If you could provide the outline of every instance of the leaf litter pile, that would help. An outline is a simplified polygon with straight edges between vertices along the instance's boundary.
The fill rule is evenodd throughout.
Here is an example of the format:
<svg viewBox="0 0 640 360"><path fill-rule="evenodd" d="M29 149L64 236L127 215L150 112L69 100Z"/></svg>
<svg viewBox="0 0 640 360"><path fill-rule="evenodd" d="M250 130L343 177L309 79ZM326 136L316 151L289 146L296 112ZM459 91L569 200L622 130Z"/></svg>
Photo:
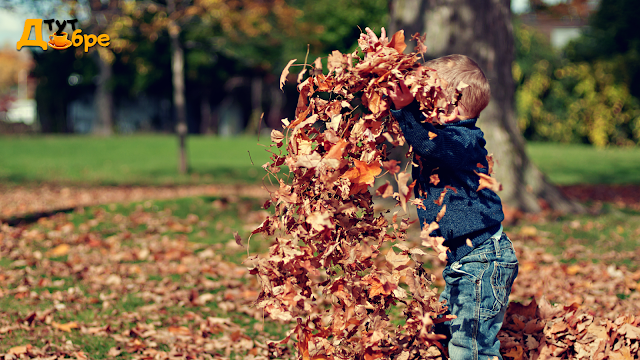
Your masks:
<svg viewBox="0 0 640 360"><path fill-rule="evenodd" d="M295 326L282 341L270 344L270 356L284 357L292 340L298 359L419 359L441 357L439 338L431 329L447 305L439 302L436 289L431 286L436 277L424 270L421 260L426 253L407 242L407 230L412 222L408 217L398 218L397 210L389 222L383 214L375 214L369 188L383 171L393 175L396 185L387 182L375 190L376 195L395 198L406 214L407 202L421 207L420 199L409 200L416 182L409 183L410 171L402 171L395 160L388 159L387 147L403 145L404 141L398 124L391 120L389 91L398 80L404 80L430 123L441 124L457 116L457 103L463 84L450 96L445 95L446 84L433 70L418 64L425 41L417 34L413 37L418 43L415 53L405 54L404 32L398 31L389 42L360 43L364 56L359 58L359 50L349 55L334 51L327 59L328 74L323 74L320 58L305 67L298 76L299 98L294 121L283 120L287 134L272 130L272 157L263 167L279 186L264 205L276 209L254 232L276 237L268 255L254 258L256 266L250 271L259 277L262 290L256 302L272 319L293 322ZM543 301L541 311L534 301L524 312L512 307L501 335L505 356L516 359L566 357L587 358L596 354L603 358L638 354L638 318L626 317L607 322L585 312L577 313L578 306L555 308ZM438 199L429 199L442 207L434 223L426 224L420 235L422 245L433 249L440 260L446 260L443 238L429 236L447 210L442 200L447 191L457 191L449 186ZM498 191L501 185L489 176L482 176L477 187ZM392 324L388 313L395 308L402 308L401 324ZM284 68L281 85L286 79L295 59ZM283 165L288 167L289 173L280 172ZM310 76L302 80L309 69Z"/></svg>
<svg viewBox="0 0 640 360"><path fill-rule="evenodd" d="M236 217L242 213L247 226L256 227L265 217L267 212L259 209L258 202L223 198L207 202L197 199L192 202L203 202L200 211L180 217L173 215L170 208L158 209L151 202L131 206L134 210L127 214L111 206L114 210L95 208L88 214L59 214L38 220L35 224L12 226L0 223L0 353L4 359L27 358L74 358L81 359L119 356L138 359L196 358L232 358L241 359L264 358L267 353L267 341L276 339L269 332L283 334L276 325L264 330L263 313L252 304L257 296L258 283L245 266L229 261L247 251L237 244L228 219L221 217L237 207ZM207 242L215 231L222 241L212 244Z"/></svg>

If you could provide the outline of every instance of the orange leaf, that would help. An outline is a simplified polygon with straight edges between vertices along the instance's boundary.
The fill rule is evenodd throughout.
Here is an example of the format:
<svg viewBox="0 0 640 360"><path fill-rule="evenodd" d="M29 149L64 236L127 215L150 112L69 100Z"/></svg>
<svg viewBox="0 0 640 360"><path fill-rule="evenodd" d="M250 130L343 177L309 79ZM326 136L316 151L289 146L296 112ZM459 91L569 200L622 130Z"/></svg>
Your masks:
<svg viewBox="0 0 640 360"><path fill-rule="evenodd" d="M519 345L513 348L512 348L507 352L503 355L513 358L515 360L522 360L523 358L523 350L522 346L519 346Z"/></svg>
<svg viewBox="0 0 640 360"><path fill-rule="evenodd" d="M78 324L75 322L70 322L65 324L61 324L56 322L52 322L52 326L57 329L67 332L71 332L71 329L78 328L79 328Z"/></svg>
<svg viewBox="0 0 640 360"><path fill-rule="evenodd" d="M187 327L181 326L169 326L167 330L171 333L177 335L187 336L192 334L191 333L190 331Z"/></svg>
<svg viewBox="0 0 640 360"><path fill-rule="evenodd" d="M363 161L358 160L354 158L354 163L355 167L348 170L343 176L347 178L354 184L360 184L373 185L374 180L376 175L380 174L382 169L380 163L376 162L369 164Z"/></svg>
<svg viewBox="0 0 640 360"><path fill-rule="evenodd" d="M479 186L477 190L478 191L479 191L486 188L493 191L497 193L497 192L502 190L502 185L496 180L487 174L481 173L474 171L480 178L479 181Z"/></svg>
<svg viewBox="0 0 640 360"><path fill-rule="evenodd" d="M67 244L61 244L56 247L48 251L48 255L53 257L57 257L65 255L69 252L70 248L71 247Z"/></svg>
<svg viewBox="0 0 640 360"><path fill-rule="evenodd" d="M448 190L445 186L438 199L434 200L434 203L439 206L441 206L443 203L444 198Z"/></svg>
<svg viewBox="0 0 640 360"><path fill-rule="evenodd" d="M11 354L16 355L26 354L31 348L32 347L29 343L28 345L22 346L17 346L10 348L7 354Z"/></svg>
<svg viewBox="0 0 640 360"><path fill-rule="evenodd" d="M324 157L326 159L342 159L344 150L346 147L348 143L344 139L340 139L337 143L333 145L329 151Z"/></svg>
<svg viewBox="0 0 640 360"><path fill-rule="evenodd" d="M280 77L280 89L283 90L283 87L286 81L286 77L288 76L290 67L297 59L294 59L290 60L283 70Z"/></svg>
<svg viewBox="0 0 640 360"><path fill-rule="evenodd" d="M430 183L434 185L437 185L440 181L438 174L432 174L430 177Z"/></svg>
<svg viewBox="0 0 640 360"><path fill-rule="evenodd" d="M403 53L407 45L406 45L405 41L404 30L398 30L393 36L390 42L387 46L395 49L399 53Z"/></svg>
<svg viewBox="0 0 640 360"><path fill-rule="evenodd" d="M446 203L441 209L437 215L436 218L436 222L438 222L442 219L445 214L446 210Z"/></svg>

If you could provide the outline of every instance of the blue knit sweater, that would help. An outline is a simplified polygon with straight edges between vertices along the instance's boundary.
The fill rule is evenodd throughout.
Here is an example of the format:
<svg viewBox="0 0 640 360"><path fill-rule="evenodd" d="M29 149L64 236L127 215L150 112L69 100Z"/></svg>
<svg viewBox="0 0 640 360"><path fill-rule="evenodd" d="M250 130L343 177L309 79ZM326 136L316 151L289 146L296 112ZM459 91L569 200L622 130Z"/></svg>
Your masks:
<svg viewBox="0 0 640 360"><path fill-rule="evenodd" d="M418 216L422 227L434 221L442 206L446 203L446 211L439 223L439 229L433 232L430 236L442 236L446 241L442 244L450 249L447 253L449 264L459 260L500 230L504 217L500 197L490 189L477 190L479 186L479 177L475 172L488 174L487 150L483 132L476 125L477 119L462 120L444 125L435 125L421 122L425 119L419 110L418 105L415 101L403 109L390 111L398 122L405 138L414 150L414 162L419 165L412 170L412 177L417 180L414 190L415 197L421 199L424 207L418 206ZM437 203L446 186L447 190L440 206ZM472 248L467 243L467 239L471 240Z"/></svg>

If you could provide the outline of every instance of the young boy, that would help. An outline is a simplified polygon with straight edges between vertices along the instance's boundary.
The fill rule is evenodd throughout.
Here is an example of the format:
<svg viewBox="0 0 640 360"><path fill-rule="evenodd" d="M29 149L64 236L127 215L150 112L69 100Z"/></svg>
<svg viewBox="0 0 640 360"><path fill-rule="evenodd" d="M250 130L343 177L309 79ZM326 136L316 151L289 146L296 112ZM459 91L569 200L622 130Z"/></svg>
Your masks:
<svg viewBox="0 0 640 360"><path fill-rule="evenodd" d="M449 312L458 318L438 325L436 331L447 336L449 355L451 359L501 359L497 334L502 325L512 284L518 272L518 264L512 244L502 229L501 223L504 218L500 197L488 188L479 189L480 181L479 173L488 174L489 166L483 133L476 125L477 118L489 102L490 94L489 84L483 72L474 61L464 55L451 55L428 61L424 66L435 69L439 77L448 82L447 92L457 88L460 82L468 84L459 101L459 117L443 125L433 125L425 122L417 103L403 82L395 85L389 95L395 107L391 112L399 124L407 141L414 148L413 178L418 180L414 189L416 198L422 199L423 205L418 207L418 217L423 228L435 220L442 206L446 204L446 212L439 222L439 228L429 235L445 237L443 245L448 247L447 264L443 272L446 285L439 300L445 300ZM437 201L445 187L449 189L441 202Z"/></svg>

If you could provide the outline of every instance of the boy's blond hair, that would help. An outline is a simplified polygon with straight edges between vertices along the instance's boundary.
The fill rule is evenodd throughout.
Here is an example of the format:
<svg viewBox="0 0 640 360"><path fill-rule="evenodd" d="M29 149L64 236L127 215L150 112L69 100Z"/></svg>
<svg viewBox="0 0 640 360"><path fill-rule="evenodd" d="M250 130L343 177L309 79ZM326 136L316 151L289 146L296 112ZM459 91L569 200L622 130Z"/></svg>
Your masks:
<svg viewBox="0 0 640 360"><path fill-rule="evenodd" d="M483 72L475 61L464 55L454 54L434 59L425 63L426 66L435 70L440 78L444 80L448 83L447 89L451 96L461 82L468 84L469 86L462 90L462 97L460 98L459 105L464 112L464 116L468 118L474 118L478 117L481 111L488 105L490 98L490 86Z"/></svg>

